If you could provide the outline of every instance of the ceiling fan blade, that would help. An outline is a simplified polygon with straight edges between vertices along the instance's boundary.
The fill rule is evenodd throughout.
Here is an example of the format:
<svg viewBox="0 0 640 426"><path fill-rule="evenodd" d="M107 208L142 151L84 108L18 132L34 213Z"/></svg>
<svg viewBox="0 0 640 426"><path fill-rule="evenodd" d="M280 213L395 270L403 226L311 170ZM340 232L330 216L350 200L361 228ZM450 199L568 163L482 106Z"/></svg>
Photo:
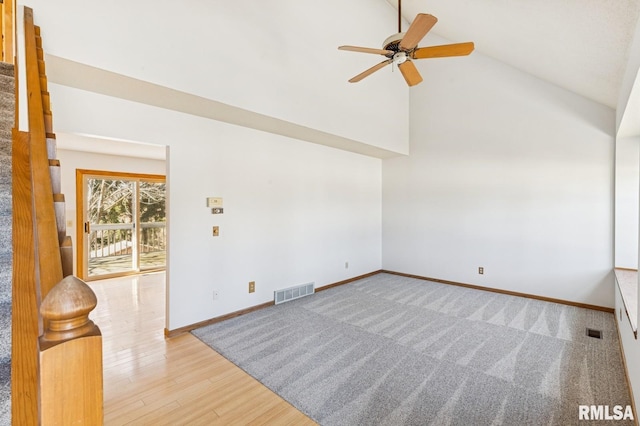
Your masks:
<svg viewBox="0 0 640 426"><path fill-rule="evenodd" d="M431 29L437 23L437 18L432 15L420 13L416 17L410 26L400 43L399 47L403 50L410 50L416 47L422 39Z"/></svg>
<svg viewBox="0 0 640 426"><path fill-rule="evenodd" d="M337 48L340 50L352 51L356 52L376 54L385 55L393 54L394 52L390 50L362 47L355 46L351 46L345 45L347 46L341 46Z"/></svg>
<svg viewBox="0 0 640 426"><path fill-rule="evenodd" d="M423 80L416 67L411 61L408 60L403 63L399 65L399 68L406 81L409 86L413 86L418 84L423 81Z"/></svg>
<svg viewBox="0 0 640 426"><path fill-rule="evenodd" d="M474 49L474 42L467 42L463 43L417 48L412 54L411 57L415 59L436 58L440 57L461 56L469 55Z"/></svg>
<svg viewBox="0 0 640 426"><path fill-rule="evenodd" d="M376 71L391 63L392 63L392 59L390 59L382 62L370 68L350 79L349 82L352 83L358 82Z"/></svg>

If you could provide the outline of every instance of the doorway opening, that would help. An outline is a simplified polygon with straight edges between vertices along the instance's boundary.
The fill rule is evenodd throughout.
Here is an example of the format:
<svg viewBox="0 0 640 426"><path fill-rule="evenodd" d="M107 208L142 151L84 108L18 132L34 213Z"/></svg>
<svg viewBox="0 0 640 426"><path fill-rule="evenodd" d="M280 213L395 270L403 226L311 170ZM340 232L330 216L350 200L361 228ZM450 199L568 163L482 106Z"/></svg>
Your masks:
<svg viewBox="0 0 640 426"><path fill-rule="evenodd" d="M121 276L165 269L166 263L167 234L166 229L166 180L164 176L78 169L76 173L77 211L78 218L77 245L77 273L84 281Z"/></svg>

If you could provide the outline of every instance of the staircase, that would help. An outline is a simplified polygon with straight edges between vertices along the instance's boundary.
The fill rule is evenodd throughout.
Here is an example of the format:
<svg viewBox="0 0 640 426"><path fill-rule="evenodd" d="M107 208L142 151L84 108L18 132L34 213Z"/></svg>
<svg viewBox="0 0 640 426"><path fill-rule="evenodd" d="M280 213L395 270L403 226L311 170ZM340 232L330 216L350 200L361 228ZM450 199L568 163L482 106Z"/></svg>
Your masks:
<svg viewBox="0 0 640 426"><path fill-rule="evenodd" d="M11 425L11 311L12 301L12 156L12 137L11 130L14 125L15 103L14 78L14 66L0 61L0 425Z"/></svg>

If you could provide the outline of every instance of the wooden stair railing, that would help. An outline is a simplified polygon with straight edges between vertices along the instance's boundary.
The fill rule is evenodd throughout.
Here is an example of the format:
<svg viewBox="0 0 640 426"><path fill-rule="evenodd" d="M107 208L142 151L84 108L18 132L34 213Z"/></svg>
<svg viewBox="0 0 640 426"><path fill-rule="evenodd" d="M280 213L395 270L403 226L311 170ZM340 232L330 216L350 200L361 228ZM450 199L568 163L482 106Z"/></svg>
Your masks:
<svg viewBox="0 0 640 426"><path fill-rule="evenodd" d="M15 22L16 14L15 16L16 0L0 0L1 17L0 21L2 40L0 44L1 54L1 60L7 63L14 64L14 44Z"/></svg>
<svg viewBox="0 0 640 426"><path fill-rule="evenodd" d="M26 86L28 105L29 132L13 131L13 246L14 250L12 340L12 424L17 425L81 424L102 425L103 419L102 344L100 330L87 317L96 304L96 296L85 283L72 275L72 245L66 229L64 197L61 193L60 163L56 158L56 144L49 98L40 30L33 22L33 9L26 7L24 13Z"/></svg>

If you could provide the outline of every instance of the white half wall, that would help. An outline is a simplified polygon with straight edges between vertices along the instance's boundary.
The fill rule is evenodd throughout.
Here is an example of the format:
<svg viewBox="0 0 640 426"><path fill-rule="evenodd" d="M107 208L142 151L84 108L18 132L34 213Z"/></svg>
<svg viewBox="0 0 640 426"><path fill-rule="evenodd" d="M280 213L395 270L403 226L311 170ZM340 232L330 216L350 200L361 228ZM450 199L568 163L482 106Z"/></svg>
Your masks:
<svg viewBox="0 0 640 426"><path fill-rule="evenodd" d="M321 286L378 270L381 264L381 160L276 135L58 85L51 84L49 89L56 104L56 128L61 132L169 145L167 163L169 251L168 256L168 319L167 328L171 330L273 300L273 290L310 282ZM223 197L224 215L212 215L206 204L206 197ZM248 294L248 281L256 281L256 293ZM220 226L220 236L212 237L212 226ZM220 299L213 301L213 289L218 291Z"/></svg>
<svg viewBox="0 0 640 426"><path fill-rule="evenodd" d="M411 92L411 111L410 156L383 160L383 269L613 308L613 178L615 111L544 82L477 53L468 57L418 62L425 81ZM484 267L484 275L478 275L478 267Z"/></svg>
<svg viewBox="0 0 640 426"><path fill-rule="evenodd" d="M626 309L623 301L621 293L617 285L615 287L615 315L619 332L623 355L626 364L629 382L631 386L631 390L633 394L635 406L640 408L640 362L637 361L640 359L640 342L636 337L626 313Z"/></svg>
<svg viewBox="0 0 640 426"><path fill-rule="evenodd" d="M628 138L617 138L616 142L615 175L615 266L621 268L638 269L638 252L640 191L640 137L630 137Z"/></svg>

